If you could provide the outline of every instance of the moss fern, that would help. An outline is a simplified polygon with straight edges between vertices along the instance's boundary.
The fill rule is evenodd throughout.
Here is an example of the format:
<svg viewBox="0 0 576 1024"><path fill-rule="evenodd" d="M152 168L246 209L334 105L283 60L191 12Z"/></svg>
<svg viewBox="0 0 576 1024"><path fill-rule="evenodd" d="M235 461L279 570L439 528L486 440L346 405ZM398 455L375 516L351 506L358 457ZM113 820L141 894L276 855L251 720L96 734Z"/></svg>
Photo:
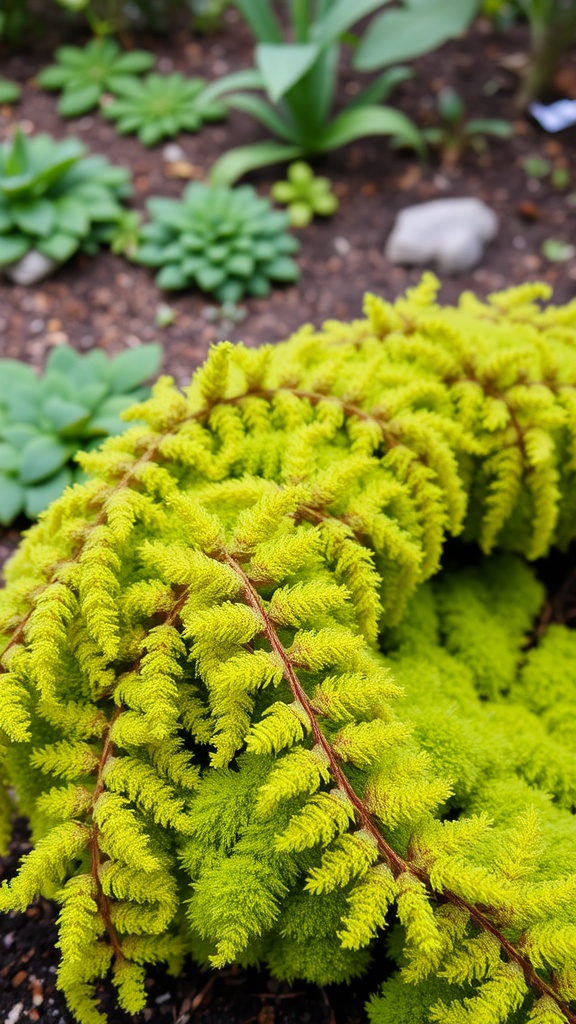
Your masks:
<svg viewBox="0 0 576 1024"><path fill-rule="evenodd" d="M165 377L130 416L144 422L80 459L90 481L68 490L31 531L10 564L0 607L3 644L0 708L5 782L32 826L34 845L15 879L0 888L1 909L24 909L39 893L60 903L61 988L81 1024L102 1023L92 985L111 970L120 1005L132 1014L143 1007L145 964L162 961L177 971L186 953L215 965L266 960L278 976L343 981L365 968L375 936L394 919L390 942L399 971L371 1006L375 1024L422 1019L441 1023L575 1021L576 873L573 861L573 771L562 723L549 704L535 734L539 674L557 680L557 649L569 660L570 633L556 626L530 656L524 648L542 593L522 561L490 562L478 571L425 583L438 572L446 537L462 535L489 553L496 545L535 559L570 542L576 531L576 306L539 308L545 287L532 285L494 296L485 305L466 294L456 310L435 304L436 282L430 276L394 306L368 296L365 320L304 330L276 349L217 346L184 395Z"/></svg>

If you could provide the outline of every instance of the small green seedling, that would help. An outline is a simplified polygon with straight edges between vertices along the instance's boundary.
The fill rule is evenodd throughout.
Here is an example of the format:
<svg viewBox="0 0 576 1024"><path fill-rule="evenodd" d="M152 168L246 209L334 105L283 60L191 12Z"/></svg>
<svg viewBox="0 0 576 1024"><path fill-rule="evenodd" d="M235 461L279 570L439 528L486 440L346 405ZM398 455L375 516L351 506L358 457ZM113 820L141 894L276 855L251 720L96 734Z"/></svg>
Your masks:
<svg viewBox="0 0 576 1024"><path fill-rule="evenodd" d="M552 170L550 162L545 158L539 155L529 155L522 162L522 167L528 178L542 180L548 177Z"/></svg>
<svg viewBox="0 0 576 1024"><path fill-rule="evenodd" d="M541 250L545 258L551 262L560 263L564 263L573 259L576 254L576 249L574 245L558 239L550 238L544 241Z"/></svg>
<svg viewBox="0 0 576 1024"><path fill-rule="evenodd" d="M509 122L501 119L467 119L465 104L459 94L452 87L445 87L439 91L437 98L437 112L441 121L440 125L425 129L422 133L426 143L440 152L442 163L446 166L454 166L459 162L464 152L469 149L479 152L487 148L486 137L490 136L502 139L510 139L514 133L513 125Z"/></svg>
<svg viewBox="0 0 576 1024"><path fill-rule="evenodd" d="M131 259L136 252L141 239L141 215L136 211L122 210L117 222L115 225L110 238L110 248L112 252L118 255L124 255Z"/></svg>

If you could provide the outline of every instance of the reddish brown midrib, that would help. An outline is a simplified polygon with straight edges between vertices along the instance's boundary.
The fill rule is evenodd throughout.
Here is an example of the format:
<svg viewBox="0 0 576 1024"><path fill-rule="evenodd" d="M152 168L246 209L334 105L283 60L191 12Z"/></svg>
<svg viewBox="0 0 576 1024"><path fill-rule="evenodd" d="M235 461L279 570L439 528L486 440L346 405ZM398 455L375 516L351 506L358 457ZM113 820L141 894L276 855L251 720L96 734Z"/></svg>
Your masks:
<svg viewBox="0 0 576 1024"><path fill-rule="evenodd" d="M553 1000L570 1024L576 1024L576 1016L552 988L538 976L530 961L524 958L489 919L476 907L448 890L439 893L435 891L426 872L400 857L389 845L381 834L371 815L347 779L339 764L329 742L321 731L309 699L298 678L288 655L281 643L263 603L250 579L238 561L227 552L223 558L234 570L241 579L243 591L247 604L259 615L263 624L263 632L272 649L282 661L284 676L294 697L304 709L309 719L315 743L319 745L327 757L332 775L339 787L354 806L362 826L374 837L382 856L396 877L405 872L413 875L423 882L431 896L440 902L446 902L468 913L478 928L488 932L497 939L505 956L519 967L527 983L540 997L547 996Z"/></svg>

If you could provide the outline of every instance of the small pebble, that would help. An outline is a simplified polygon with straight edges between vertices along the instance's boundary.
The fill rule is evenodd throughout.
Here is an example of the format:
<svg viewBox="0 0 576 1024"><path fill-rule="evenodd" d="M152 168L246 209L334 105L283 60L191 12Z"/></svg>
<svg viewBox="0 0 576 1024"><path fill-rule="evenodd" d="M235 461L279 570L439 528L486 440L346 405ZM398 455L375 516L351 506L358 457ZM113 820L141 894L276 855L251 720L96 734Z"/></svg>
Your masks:
<svg viewBox="0 0 576 1024"><path fill-rule="evenodd" d="M347 255L350 251L351 247L350 242L345 237L339 236L334 239L334 247L339 255L343 256Z"/></svg>
<svg viewBox="0 0 576 1024"><path fill-rule="evenodd" d="M23 1010L23 1003L16 1003L12 1008L4 1020L4 1024L16 1024L16 1022L20 1020L20 1016Z"/></svg>
<svg viewBox="0 0 576 1024"><path fill-rule="evenodd" d="M170 163L186 160L186 154L182 147L175 143L170 143L163 147L162 154L163 160Z"/></svg>

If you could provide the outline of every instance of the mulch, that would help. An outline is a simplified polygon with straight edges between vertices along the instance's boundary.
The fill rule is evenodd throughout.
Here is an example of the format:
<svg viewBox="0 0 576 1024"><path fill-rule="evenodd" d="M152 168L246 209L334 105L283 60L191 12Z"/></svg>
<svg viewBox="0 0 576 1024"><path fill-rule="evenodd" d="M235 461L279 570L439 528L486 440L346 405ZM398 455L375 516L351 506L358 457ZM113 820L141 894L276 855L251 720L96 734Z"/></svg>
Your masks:
<svg viewBox="0 0 576 1024"><path fill-rule="evenodd" d="M385 140L365 140L315 163L318 172L328 174L341 201L337 215L297 233L302 243L299 284L275 290L269 299L245 301L246 318L239 324L210 321L211 297L196 293L162 295L149 272L105 251L93 260L80 256L36 289L28 290L0 282L0 356L18 357L40 368L52 346L67 342L84 352L98 345L111 353L155 339L164 347L164 369L183 385L204 358L211 343L223 336L253 344L280 341L307 321L319 326L325 319L349 319L361 315L363 293L370 290L392 300L420 278L420 270L391 266L382 251L397 211L414 203L447 196L478 196L500 216L501 229L477 270L444 281L441 299L454 302L462 290L471 289L482 295L528 280L545 279L554 289L555 302L568 302L576 293L576 258L554 264L543 257L540 247L548 237L571 243L576 233L576 207L568 199L576 180L565 190L555 189L549 180L529 180L522 164L527 157L544 154L553 167L574 168L576 129L548 137L529 118L517 116L514 108L515 68L527 46L526 30L520 26L505 34L496 34L488 23L480 21L469 35L416 62L414 78L395 91L393 102L422 125L433 121L434 94L445 84L458 88L473 117L503 117L514 121L517 133L510 142L493 141L484 153L467 152L457 168L445 169L434 159L422 165L409 154L392 152ZM149 1007L133 1021L220 1024L351 1024L362 1021L365 998L375 988L374 979L324 990L302 984L291 988L259 973L232 970L209 974L192 967L179 980L152 970L149 981ZM57 98L36 88L33 76L50 61L51 50L62 41L82 43L78 30L51 25L16 54L0 48L2 74L25 85L20 105L0 108L0 140L18 118L31 130L47 131L60 138L73 134L114 162L131 167L134 177L134 208L144 210L146 197L156 194L178 197L187 182L173 175L160 146L145 151L133 137L121 138L97 113L64 123L56 113ZM42 900L23 914L0 915L0 1022L37 1021L73 1024L55 984L57 959L54 905ZM251 39L232 10L220 31L203 38L180 29L165 37L138 37L137 44L157 51L161 69L214 78L251 64ZM262 138L260 129L242 113L232 113L227 122L175 140L182 148L194 179L202 180L217 157L226 149ZM0 864L0 878L9 876L29 846L24 823L18 822L10 857ZM13 552L25 523L0 532L0 564ZM251 181L265 195L278 175L278 169L253 175ZM103 1007L109 1006L111 1024L123 1024L129 1019L114 1009L109 987L102 986ZM573 583L562 596L563 617L574 619L576 595ZM166 303L176 312L173 324L161 329L156 322L158 307ZM341 99L354 94L355 79L344 69ZM575 58L565 69L564 82L576 81ZM560 578L567 561L559 560L551 575Z"/></svg>

